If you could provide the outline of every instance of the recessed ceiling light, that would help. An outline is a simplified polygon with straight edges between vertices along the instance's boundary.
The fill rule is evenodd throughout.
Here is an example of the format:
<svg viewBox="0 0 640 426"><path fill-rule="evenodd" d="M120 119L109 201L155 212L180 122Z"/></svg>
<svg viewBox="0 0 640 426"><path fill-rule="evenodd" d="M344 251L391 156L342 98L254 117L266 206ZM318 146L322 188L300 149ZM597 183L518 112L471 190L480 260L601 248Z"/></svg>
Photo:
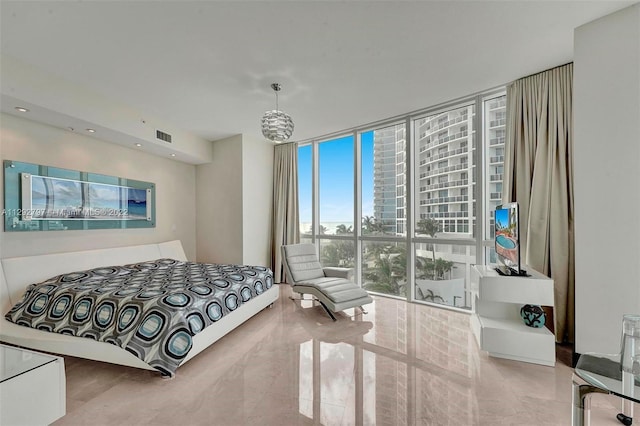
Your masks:
<svg viewBox="0 0 640 426"><path fill-rule="evenodd" d="M173 153L169 155L172 157L175 157L176 155L177 154Z"/></svg>
<svg viewBox="0 0 640 426"><path fill-rule="evenodd" d="M143 145L139 143L136 143L135 145L136 147L140 147Z"/></svg>
<svg viewBox="0 0 640 426"><path fill-rule="evenodd" d="M95 129L87 128L86 131L90 133L95 133L96 131Z"/></svg>
<svg viewBox="0 0 640 426"><path fill-rule="evenodd" d="M20 112L30 112L30 110L26 108L22 107L15 107L16 110Z"/></svg>

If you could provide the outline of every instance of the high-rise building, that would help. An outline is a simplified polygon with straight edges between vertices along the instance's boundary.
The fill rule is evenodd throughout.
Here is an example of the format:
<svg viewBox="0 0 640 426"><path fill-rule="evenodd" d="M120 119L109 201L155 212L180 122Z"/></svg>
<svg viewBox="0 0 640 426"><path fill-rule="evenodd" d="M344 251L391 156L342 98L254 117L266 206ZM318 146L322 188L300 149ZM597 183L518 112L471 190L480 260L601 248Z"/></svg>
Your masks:
<svg viewBox="0 0 640 426"><path fill-rule="evenodd" d="M487 162L485 178L487 181L485 199L488 200L488 212L490 220L489 227L490 234L486 237L493 237L495 228L494 215L495 211L495 207L502 203L502 188L504 168L505 149L506 103L506 96L502 96L491 100L485 103L485 140L487 140L485 158Z"/></svg>
<svg viewBox="0 0 640 426"><path fill-rule="evenodd" d="M374 165L374 184L373 188L374 198L374 216L376 223L380 224L384 233L389 234L402 234L406 231L404 194L406 166L405 155L405 125L395 125L374 131L373 159Z"/></svg>
<svg viewBox="0 0 640 426"><path fill-rule="evenodd" d="M474 160L476 140L473 124L476 112L474 105L469 105L425 117L414 121L414 129L416 165L416 185L415 203L417 208L415 220L432 219L440 222L442 232L451 237L472 237L476 219L475 190L475 167ZM385 233L403 234L406 230L405 179L406 166L405 155L406 138L403 125L396 125L374 131L374 216L377 222L382 224ZM493 236L493 211L501 201L504 155L505 127L505 96L485 101L483 110L485 148L486 152L482 156L485 160L487 213L490 219L490 229Z"/></svg>
<svg viewBox="0 0 640 426"><path fill-rule="evenodd" d="M462 234L469 236L474 215L473 207L474 203L473 156L475 147L474 142L473 122L475 110L472 105L429 116L415 121L415 126L417 171L416 184L418 191L416 195L417 219L432 219L440 222L442 231L451 234Z"/></svg>

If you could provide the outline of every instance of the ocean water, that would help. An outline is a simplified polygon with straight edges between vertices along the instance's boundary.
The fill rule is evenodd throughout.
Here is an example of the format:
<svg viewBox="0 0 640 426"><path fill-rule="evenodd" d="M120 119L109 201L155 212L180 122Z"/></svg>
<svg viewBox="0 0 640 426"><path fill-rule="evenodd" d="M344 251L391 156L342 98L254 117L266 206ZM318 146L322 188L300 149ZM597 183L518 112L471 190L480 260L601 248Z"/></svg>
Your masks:
<svg viewBox="0 0 640 426"><path fill-rule="evenodd" d="M128 204L128 210L129 216L146 218L146 202L138 203L135 202L129 199Z"/></svg>

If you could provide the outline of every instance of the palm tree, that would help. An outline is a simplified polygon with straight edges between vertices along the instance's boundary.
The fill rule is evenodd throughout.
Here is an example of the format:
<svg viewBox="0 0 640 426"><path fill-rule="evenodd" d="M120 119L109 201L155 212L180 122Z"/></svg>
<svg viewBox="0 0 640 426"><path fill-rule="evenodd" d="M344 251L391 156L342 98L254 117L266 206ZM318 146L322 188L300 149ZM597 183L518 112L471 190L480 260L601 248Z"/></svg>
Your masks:
<svg viewBox="0 0 640 426"><path fill-rule="evenodd" d="M433 238L435 238L437 233L442 231L442 227L441 222L433 219L421 219L417 224L416 228L416 233L420 235L428 235Z"/></svg>
<svg viewBox="0 0 640 426"><path fill-rule="evenodd" d="M416 279L431 279L433 276L434 264L431 260L421 256L416 256Z"/></svg>
<svg viewBox="0 0 640 426"><path fill-rule="evenodd" d="M384 234L384 228L383 224L379 222L372 216L364 216L362 219L363 234Z"/></svg>
<svg viewBox="0 0 640 426"><path fill-rule="evenodd" d="M452 261L448 261L441 258L438 258L435 263L435 265L434 270L436 279L445 279L445 274L449 272L450 272L453 267L453 263Z"/></svg>
<svg viewBox="0 0 640 426"><path fill-rule="evenodd" d="M321 225L319 227L319 234L322 235L326 234L326 233L328 230L325 226Z"/></svg>
<svg viewBox="0 0 640 426"><path fill-rule="evenodd" d="M371 271L365 273L365 278L371 282L365 285L366 289L382 293L396 295L400 294L398 283L393 276L391 260L387 257L379 257L375 262L375 268Z"/></svg>
<svg viewBox="0 0 640 426"><path fill-rule="evenodd" d="M323 266L355 267L355 250L353 241L334 240L330 243L322 248L322 262Z"/></svg>
<svg viewBox="0 0 640 426"><path fill-rule="evenodd" d="M398 295L405 294L406 280L406 250L404 245L399 246L389 245L384 246L380 243L375 250L377 254L374 261L374 267L372 270L365 272L365 278L370 282L364 286L366 289L387 294Z"/></svg>
<svg viewBox="0 0 640 426"><path fill-rule="evenodd" d="M362 219L362 223L363 233L368 234L372 233L372 229L373 227L375 222L375 218L373 216L369 216L365 215Z"/></svg>
<svg viewBox="0 0 640 426"><path fill-rule="evenodd" d="M431 289L427 289L427 294L423 296L423 300L429 300L435 303L437 303L439 299L439 304L440 303L445 303L445 300L440 295L436 295ZM422 290L418 289L419 293L420 292Z"/></svg>
<svg viewBox="0 0 640 426"><path fill-rule="evenodd" d="M445 260L441 258L436 259L435 262L431 260L420 256L416 256L416 279L431 279L436 280L441 279L445 279L445 274L449 273L453 268L454 262Z"/></svg>
<svg viewBox="0 0 640 426"><path fill-rule="evenodd" d="M322 248L322 256L321 260L323 266L328 267L336 266L340 266L340 256L338 251L338 247L334 244L330 244Z"/></svg>
<svg viewBox="0 0 640 426"><path fill-rule="evenodd" d="M353 229L351 225L347 227L345 224L341 224L336 227L336 235L340 235L351 234L353 233Z"/></svg>
<svg viewBox="0 0 640 426"><path fill-rule="evenodd" d="M442 226L440 222L436 220L432 219L425 219L420 220L417 224L416 228L416 233L420 235L428 235L432 238L436 238L436 234L439 232L442 232ZM435 251L435 244L431 243L432 249L433 261L434 266L436 264ZM437 279L435 277L435 267L434 270L433 279Z"/></svg>

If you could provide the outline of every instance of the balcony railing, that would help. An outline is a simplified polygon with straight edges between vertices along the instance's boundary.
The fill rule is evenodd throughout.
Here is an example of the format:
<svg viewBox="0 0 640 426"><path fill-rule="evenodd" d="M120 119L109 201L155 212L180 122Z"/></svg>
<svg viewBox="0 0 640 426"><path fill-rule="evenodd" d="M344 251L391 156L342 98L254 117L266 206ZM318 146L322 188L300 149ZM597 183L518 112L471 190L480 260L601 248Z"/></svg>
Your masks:
<svg viewBox="0 0 640 426"><path fill-rule="evenodd" d="M459 164L442 168L437 168L437 169L426 172L426 176L428 177L439 174L446 173L458 170L465 170L469 168L468 162L464 164Z"/></svg>
<svg viewBox="0 0 640 426"><path fill-rule="evenodd" d="M502 119L495 120L491 120L489 124L489 127L495 127L504 126L506 123L506 118L502 118Z"/></svg>
<svg viewBox="0 0 640 426"><path fill-rule="evenodd" d="M442 197L438 198L434 198L420 201L420 205L446 204L456 202L464 202L468 201L468 195L461 195L463 196Z"/></svg>
<svg viewBox="0 0 640 426"><path fill-rule="evenodd" d="M420 165L422 165L440 160L441 159L450 157L456 155L468 153L468 151L467 147L464 147L452 150L451 150L429 157L426 159L420 161Z"/></svg>
<svg viewBox="0 0 640 426"><path fill-rule="evenodd" d="M490 146L500 145L504 145L505 141L505 137L500 137L496 138L490 139Z"/></svg>
<svg viewBox="0 0 640 426"><path fill-rule="evenodd" d="M431 124L424 130L427 131L432 130L432 132L431 133L461 122L464 121L468 120L468 113L465 112L464 114L453 119L448 120L441 123L439 123L432 125Z"/></svg>
<svg viewBox="0 0 640 426"><path fill-rule="evenodd" d="M426 213L427 217L430 218L465 218L469 217L469 212L432 212L430 213Z"/></svg>
<svg viewBox="0 0 640 426"><path fill-rule="evenodd" d="M490 199L493 200L500 200L502 198L502 194L497 192L494 192L490 193Z"/></svg>
<svg viewBox="0 0 640 426"><path fill-rule="evenodd" d="M490 176L490 181L493 182L502 181L503 179L503 174L493 174L491 175Z"/></svg>
<svg viewBox="0 0 640 426"><path fill-rule="evenodd" d="M490 157L490 163L504 163L504 155L499 155L501 156L496 156Z"/></svg>
<svg viewBox="0 0 640 426"><path fill-rule="evenodd" d="M502 108L506 106L506 99L502 99L497 101L491 102L489 104L489 110L494 110Z"/></svg>
<svg viewBox="0 0 640 426"><path fill-rule="evenodd" d="M435 184L427 185L425 188L424 186L425 190L434 190L438 189L454 187L459 186L463 186L468 185L469 182L468 179L461 179L463 180L459 180L444 182ZM422 189L421 187L421 192L423 192Z"/></svg>
<svg viewBox="0 0 640 426"><path fill-rule="evenodd" d="M431 141L431 137L428 137L426 145L420 148L420 152L424 152L426 150L451 141L457 139L467 137L469 133L467 130L460 132L441 138Z"/></svg>

